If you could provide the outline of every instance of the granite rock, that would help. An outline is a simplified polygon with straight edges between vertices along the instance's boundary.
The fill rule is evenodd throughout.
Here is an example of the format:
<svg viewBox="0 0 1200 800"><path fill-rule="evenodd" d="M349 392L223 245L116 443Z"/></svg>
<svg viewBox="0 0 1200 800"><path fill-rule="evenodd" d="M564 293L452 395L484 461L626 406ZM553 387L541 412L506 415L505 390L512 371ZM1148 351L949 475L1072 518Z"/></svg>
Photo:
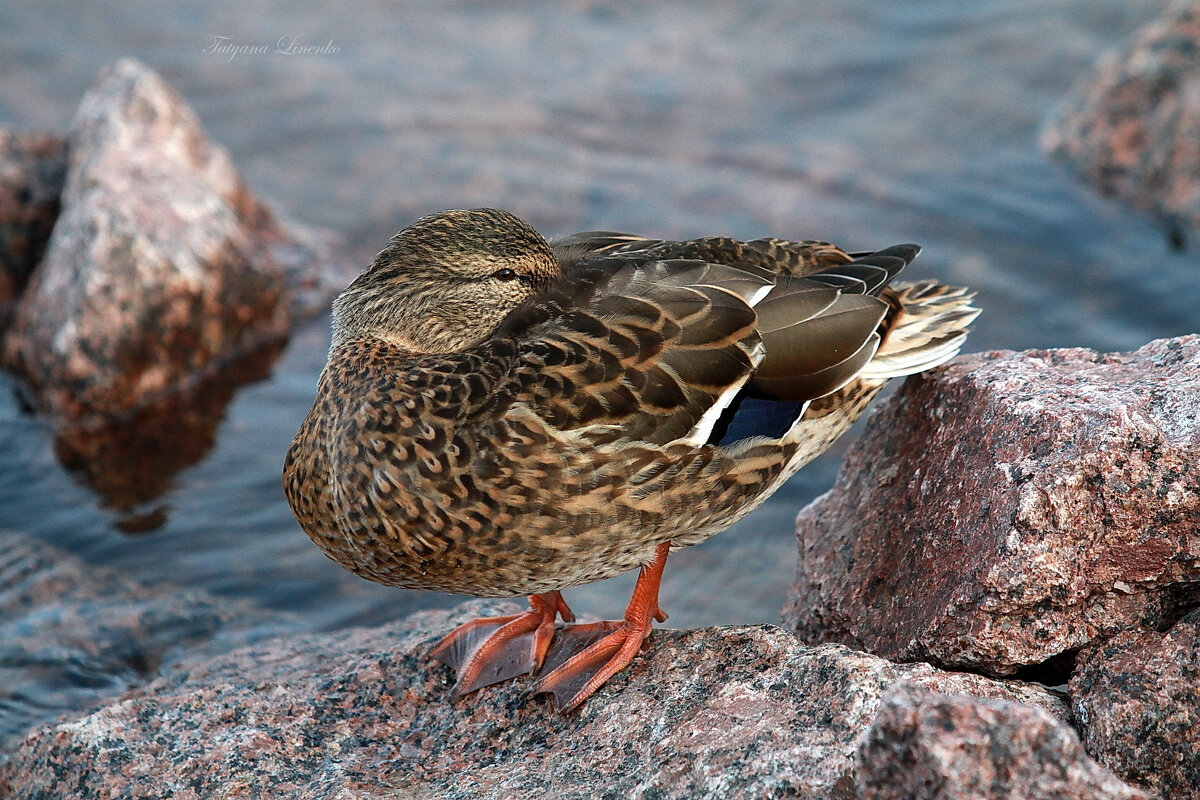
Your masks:
<svg viewBox="0 0 1200 800"><path fill-rule="evenodd" d="M4 363L25 378L38 404L58 422L71 424L123 418L142 405L195 384L205 374L268 342L287 336L292 307L312 302L312 287L332 278L309 236L286 228L248 192L226 152L209 140L194 113L160 77L136 61L122 60L106 70L82 101L70 131L68 167L60 211L43 258L18 305L4 345Z"/></svg>
<svg viewBox="0 0 1200 800"><path fill-rule="evenodd" d="M1128 781L1142 785L1165 798L1200 798L1200 612L1191 612L1165 633L1153 631L1126 631L1082 651L1070 683L1073 705L1088 749L1097 759Z"/></svg>
<svg viewBox="0 0 1200 800"><path fill-rule="evenodd" d="M1062 719L1069 713L1062 700L1039 686L938 671L926 664L898 665L835 645L803 646L788 632L769 626L656 632L647 651L573 715L556 714L545 699L524 697L527 679L491 687L462 700L450 700L451 672L425 655L436 638L469 617L506 608L504 604L471 602L451 612L424 612L384 628L290 637L179 665L91 715L31 732L0 769L0 794L16 798L73 793L93 796L254 797L622 798L721 797L853 797L855 750L887 688L900 680L943 693L1031 703Z"/></svg>
<svg viewBox="0 0 1200 800"><path fill-rule="evenodd" d="M1144 27L1121 53L1108 54L1078 86L1043 133L1043 149L1066 160L1071 167L1106 194L1118 196L1138 208L1156 215L1170 226L1173 237L1183 237L1187 228L1200 233L1200 1L1178 0L1167 7L1160 18Z"/></svg>
<svg viewBox="0 0 1200 800"><path fill-rule="evenodd" d="M290 617L269 614L243 602L216 599L204 593L134 581L113 571L89 567L73 557L26 535L0 531L0 752L16 746L25 730L67 714L76 714L117 697L130 688L144 683L180 654L217 653L259 639L268 628L277 635L288 628Z"/></svg>
<svg viewBox="0 0 1200 800"><path fill-rule="evenodd" d="M15 305L35 267L40 261L58 213L60 196L65 178L67 159L66 140L51 134L20 134L0 127L0 333L7 325Z"/></svg>
<svg viewBox="0 0 1200 800"><path fill-rule="evenodd" d="M1096 640L1135 626L1163 626L1179 616L1179 597L1200 580L1200 397L1200 335L1155 341L1130 354L1101 354L1083 349L975 354L958 358L940 370L910 379L869 420L861 439L847 452L834 487L798 515L799 571L785 610L785 621L807 642L838 641L895 660L920 660L1001 675L1027 668L1049 683L1065 681L1072 652Z"/></svg>
<svg viewBox="0 0 1200 800"><path fill-rule="evenodd" d="M1132 800L1148 796L1128 785L1088 757L1074 731L1036 706L999 700L984 700L966 695L941 695L913 685L897 684L883 697L876 717L857 751L858 800L985 800L1005 798Z"/></svg>

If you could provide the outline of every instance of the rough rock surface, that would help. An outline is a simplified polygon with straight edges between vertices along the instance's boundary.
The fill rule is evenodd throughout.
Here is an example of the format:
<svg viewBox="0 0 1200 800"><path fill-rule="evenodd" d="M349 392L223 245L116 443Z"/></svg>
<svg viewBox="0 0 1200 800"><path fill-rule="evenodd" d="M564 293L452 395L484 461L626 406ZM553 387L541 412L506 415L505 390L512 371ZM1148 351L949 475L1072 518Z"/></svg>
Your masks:
<svg viewBox="0 0 1200 800"><path fill-rule="evenodd" d="M1200 1L1179 0L1168 7L1161 18L1143 28L1125 51L1106 57L1068 99L1059 115L1043 132L1043 148L1067 160L1073 168L1105 193L1117 196L1172 223L1175 228L1178 222L1200 233Z"/></svg>
<svg viewBox="0 0 1200 800"><path fill-rule="evenodd" d="M1150 631L1127 631L1083 651L1070 682L1071 695L1088 750L1110 768L1130 782L1146 786L1166 798L1200 798L1200 612L1191 612L1166 633Z"/></svg>
<svg viewBox="0 0 1200 800"><path fill-rule="evenodd" d="M1179 598L1200 580L1200 386L1200 335L1153 342L1132 353L1107 355L1081 349L976 354L959 358L934 373L911 379L871 417L861 439L848 451L833 489L801 512L798 519L799 574L785 609L785 620L806 642L837 641L895 660L913 659L1007 675L1136 625L1162 626L1177 617ZM1042 673L1053 682L1066 676Z"/></svg>
<svg viewBox="0 0 1200 800"><path fill-rule="evenodd" d="M464 700L450 700L451 672L426 657L428 647L454 624L505 605L472 602L450 612L426 612L382 628L278 639L214 658L190 660L89 716L33 731L0 769L0 794L16 798L64 794L139 796L388 797L489 798L766 797L842 798L853 796L855 750L887 687L901 680L939 692L1037 704L1060 718L1068 712L1061 700L1038 686L937 671L926 664L898 665L835 645L807 648L786 632L770 626L656 632L648 650L573 716L555 714L544 699L522 697L527 680L488 688Z"/></svg>
<svg viewBox="0 0 1200 800"><path fill-rule="evenodd" d="M966 695L944 695L906 684L898 684L884 695L876 718L857 751L859 800L967 800L971 798L1087 798L1091 800L1147 798L1143 792L1125 784L1086 755L1076 733L1039 707L999 700L983 700Z"/></svg>
<svg viewBox="0 0 1200 800"><path fill-rule="evenodd" d="M123 60L106 70L81 103L71 131L69 164L60 213L43 258L20 302L4 346L4 362L26 378L40 405L64 421L120 418L143 404L190 385L203 375L254 347L287 334L290 306L323 276L316 253L248 193L226 152L209 141L193 111L156 74L134 60Z"/></svg>
<svg viewBox="0 0 1200 800"><path fill-rule="evenodd" d="M66 140L50 134L20 134L0 128L0 333L6 327L15 305L31 274L41 258L58 213L60 196L65 178L67 159Z"/></svg>
<svg viewBox="0 0 1200 800"><path fill-rule="evenodd" d="M99 705L146 681L166 663L182 653L217 652L252 641L262 633L254 627L269 619L266 613L244 603L218 600L200 592L137 583L111 571L87 567L72 557L25 535L0 531L0 752L19 745L19 736L30 727ZM287 617L269 616L271 628L277 634L290 623Z"/></svg>

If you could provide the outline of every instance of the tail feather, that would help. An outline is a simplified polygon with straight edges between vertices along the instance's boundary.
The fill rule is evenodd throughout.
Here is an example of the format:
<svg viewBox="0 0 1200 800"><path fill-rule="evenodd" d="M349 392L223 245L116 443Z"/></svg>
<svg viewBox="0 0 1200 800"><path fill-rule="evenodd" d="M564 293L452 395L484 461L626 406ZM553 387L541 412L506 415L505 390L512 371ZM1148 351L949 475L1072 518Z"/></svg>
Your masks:
<svg viewBox="0 0 1200 800"><path fill-rule="evenodd" d="M940 365L957 355L966 338L969 324L979 315L980 310L970 305L975 293L966 288L945 286L931 280L910 284L898 284L885 291L885 299L896 305L897 311L887 322L885 336L874 358L859 376L869 380L884 380L916 373Z"/></svg>

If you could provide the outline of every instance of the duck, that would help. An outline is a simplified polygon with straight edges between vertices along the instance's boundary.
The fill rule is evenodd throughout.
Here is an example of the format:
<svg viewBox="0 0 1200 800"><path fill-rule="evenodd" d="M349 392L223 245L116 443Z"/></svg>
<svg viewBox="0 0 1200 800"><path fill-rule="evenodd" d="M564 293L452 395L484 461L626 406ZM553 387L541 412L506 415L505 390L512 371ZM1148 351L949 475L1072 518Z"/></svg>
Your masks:
<svg viewBox="0 0 1200 800"><path fill-rule="evenodd" d="M888 381L938 367L958 353L977 314L971 290L932 281L894 282L921 250L910 243L854 254L823 241L711 236L686 240L655 239L611 231L588 231L548 240L523 220L501 209L480 208L432 213L398 232L333 303L331 344L311 408L286 454L283 476L285 495L302 529L331 560L362 577L384 585L480 597L527 597L529 608L519 613L471 620L448 633L429 653L456 672L455 697L522 676L537 674L527 693L548 696L560 712L573 711L636 658L664 613L659 604L660 583L669 553L705 541L744 517L845 432ZM561 591L637 569L638 579L622 620L577 622Z"/></svg>

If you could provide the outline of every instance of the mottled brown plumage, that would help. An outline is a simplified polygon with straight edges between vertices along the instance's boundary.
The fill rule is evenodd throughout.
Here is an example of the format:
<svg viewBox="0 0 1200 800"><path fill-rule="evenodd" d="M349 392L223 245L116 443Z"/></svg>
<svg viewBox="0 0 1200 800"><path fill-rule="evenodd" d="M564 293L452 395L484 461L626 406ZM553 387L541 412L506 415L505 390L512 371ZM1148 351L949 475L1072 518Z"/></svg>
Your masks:
<svg viewBox="0 0 1200 800"><path fill-rule="evenodd" d="M468 627L448 637L435 655L459 669L461 692L540 666L558 614L572 618L557 590L653 564L660 573L668 550L702 542L746 514L846 430L888 379L940 364L957 352L976 313L966 290L925 283L892 288L888 284L919 250L910 244L856 257L826 243L708 238L682 242L651 240L609 232L580 233L547 244L532 228L503 211L480 209L429 216L399 233L335 303L333 342L314 405L286 456L285 491L303 529L331 558L359 575L380 583L478 596L534 595L528 613ZM625 623L574 628L586 642L609 632L621 641L601 643L542 679L541 687L572 708L634 655L657 609L657 578L644 576Z"/></svg>

